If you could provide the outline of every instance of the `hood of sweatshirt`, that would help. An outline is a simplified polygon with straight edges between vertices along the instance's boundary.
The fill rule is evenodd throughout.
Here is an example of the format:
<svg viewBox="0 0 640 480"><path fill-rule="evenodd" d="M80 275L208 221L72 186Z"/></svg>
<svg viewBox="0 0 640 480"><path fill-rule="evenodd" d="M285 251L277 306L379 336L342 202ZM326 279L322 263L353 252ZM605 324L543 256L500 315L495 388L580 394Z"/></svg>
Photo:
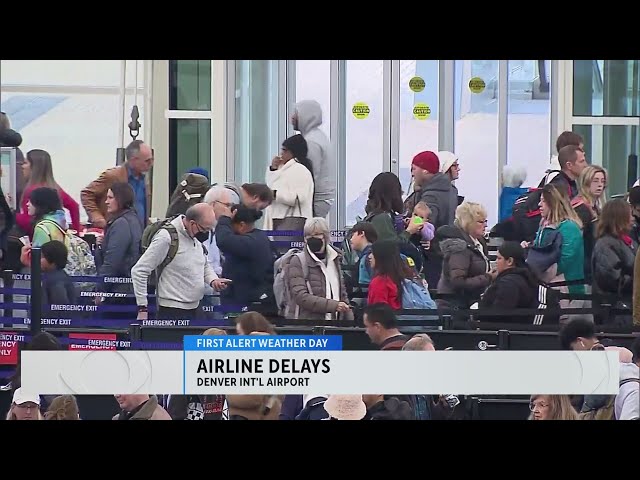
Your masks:
<svg viewBox="0 0 640 480"><path fill-rule="evenodd" d="M443 173L437 173L421 188L421 192L429 191L433 191L450 192L452 186L451 181L448 175Z"/></svg>
<svg viewBox="0 0 640 480"><path fill-rule="evenodd" d="M66 219L66 213L62 210L58 210L51 213L45 214L42 218L42 220L49 220L54 222L58 224L65 232L69 228Z"/></svg>
<svg viewBox="0 0 640 480"><path fill-rule="evenodd" d="M319 127L322 123L322 110L320 104L314 100L304 100L297 103L295 108L297 113L298 129L303 136L312 130Z"/></svg>

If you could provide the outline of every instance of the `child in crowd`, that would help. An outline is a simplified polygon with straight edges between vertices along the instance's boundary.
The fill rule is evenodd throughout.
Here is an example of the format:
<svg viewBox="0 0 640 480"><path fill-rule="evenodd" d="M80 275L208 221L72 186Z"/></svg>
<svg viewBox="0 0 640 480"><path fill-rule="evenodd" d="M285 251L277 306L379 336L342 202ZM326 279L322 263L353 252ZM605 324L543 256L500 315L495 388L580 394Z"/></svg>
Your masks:
<svg viewBox="0 0 640 480"><path fill-rule="evenodd" d="M374 272L369 257L372 244L378 240L378 236L374 226L368 222L358 222L351 230L351 234L350 243L352 248L358 255L357 269L358 273L357 282L360 285L369 285Z"/></svg>
<svg viewBox="0 0 640 480"><path fill-rule="evenodd" d="M42 272L46 277L43 283L42 299L44 308L49 309L50 304L75 304L77 300L77 293L72 281L64 270L66 266L68 253L65 244L59 241L53 240L42 245L41 250L41 264Z"/></svg>
<svg viewBox="0 0 640 480"><path fill-rule="evenodd" d="M415 206L413 212L413 216L410 221L422 223L422 228L418 234L414 235L418 241L424 245L429 243L434 238L435 232L435 226L429 222L431 211L427 204L421 200Z"/></svg>

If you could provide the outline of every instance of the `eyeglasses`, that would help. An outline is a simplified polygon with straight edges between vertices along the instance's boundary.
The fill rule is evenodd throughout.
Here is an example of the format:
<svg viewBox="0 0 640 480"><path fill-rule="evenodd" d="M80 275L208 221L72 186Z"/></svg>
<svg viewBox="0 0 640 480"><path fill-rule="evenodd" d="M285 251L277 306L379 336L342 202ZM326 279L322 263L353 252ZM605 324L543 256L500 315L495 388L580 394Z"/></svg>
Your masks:
<svg viewBox="0 0 640 480"><path fill-rule="evenodd" d="M548 406L550 405L546 402L530 402L529 407L532 412L537 408L541 409L550 407Z"/></svg>
<svg viewBox="0 0 640 480"><path fill-rule="evenodd" d="M235 204L231 203L227 203L220 201L217 200L214 202L225 206L228 208L234 207L232 206Z"/></svg>

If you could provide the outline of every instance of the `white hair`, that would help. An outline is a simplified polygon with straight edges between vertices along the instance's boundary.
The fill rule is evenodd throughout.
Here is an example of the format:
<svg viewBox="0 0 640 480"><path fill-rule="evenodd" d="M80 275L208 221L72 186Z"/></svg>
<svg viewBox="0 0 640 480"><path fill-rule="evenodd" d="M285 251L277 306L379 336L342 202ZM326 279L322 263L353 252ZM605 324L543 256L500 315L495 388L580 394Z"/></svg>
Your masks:
<svg viewBox="0 0 640 480"><path fill-rule="evenodd" d="M310 237L316 235L323 235L325 238L327 246L330 244L330 237L331 233L330 228L327 222L324 218L320 217L314 217L307 220L304 227L304 234L305 238Z"/></svg>
<svg viewBox="0 0 640 480"><path fill-rule="evenodd" d="M415 334L412 338L408 340L402 348L403 351L420 351L425 350L428 345L434 345L433 340L426 334Z"/></svg>
<svg viewBox="0 0 640 480"><path fill-rule="evenodd" d="M235 204L239 204L240 200L237 194L233 191L223 186L212 186L207 192L204 197L204 203L212 204L217 201L224 202L226 195L229 195L230 203Z"/></svg>
<svg viewBox="0 0 640 480"><path fill-rule="evenodd" d="M502 182L504 187L519 187L523 184L526 179L527 175L527 170L523 167L516 167L504 166L502 174Z"/></svg>

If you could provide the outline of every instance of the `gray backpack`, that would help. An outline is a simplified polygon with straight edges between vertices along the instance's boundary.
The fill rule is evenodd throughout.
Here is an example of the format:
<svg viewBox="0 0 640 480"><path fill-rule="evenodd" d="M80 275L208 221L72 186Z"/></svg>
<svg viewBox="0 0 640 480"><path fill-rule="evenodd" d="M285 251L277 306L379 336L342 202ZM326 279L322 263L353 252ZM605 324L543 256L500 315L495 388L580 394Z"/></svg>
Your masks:
<svg viewBox="0 0 640 480"><path fill-rule="evenodd" d="M275 261L274 266L275 274L273 288L276 305L280 316L285 317L293 300L291 298L286 278L288 274L288 269L291 259L296 255L301 263L305 281L308 290L310 291L308 282L309 270L305 253L303 250L294 248L289 250L281 257ZM294 318L297 319L299 314L299 306L296 304Z"/></svg>

